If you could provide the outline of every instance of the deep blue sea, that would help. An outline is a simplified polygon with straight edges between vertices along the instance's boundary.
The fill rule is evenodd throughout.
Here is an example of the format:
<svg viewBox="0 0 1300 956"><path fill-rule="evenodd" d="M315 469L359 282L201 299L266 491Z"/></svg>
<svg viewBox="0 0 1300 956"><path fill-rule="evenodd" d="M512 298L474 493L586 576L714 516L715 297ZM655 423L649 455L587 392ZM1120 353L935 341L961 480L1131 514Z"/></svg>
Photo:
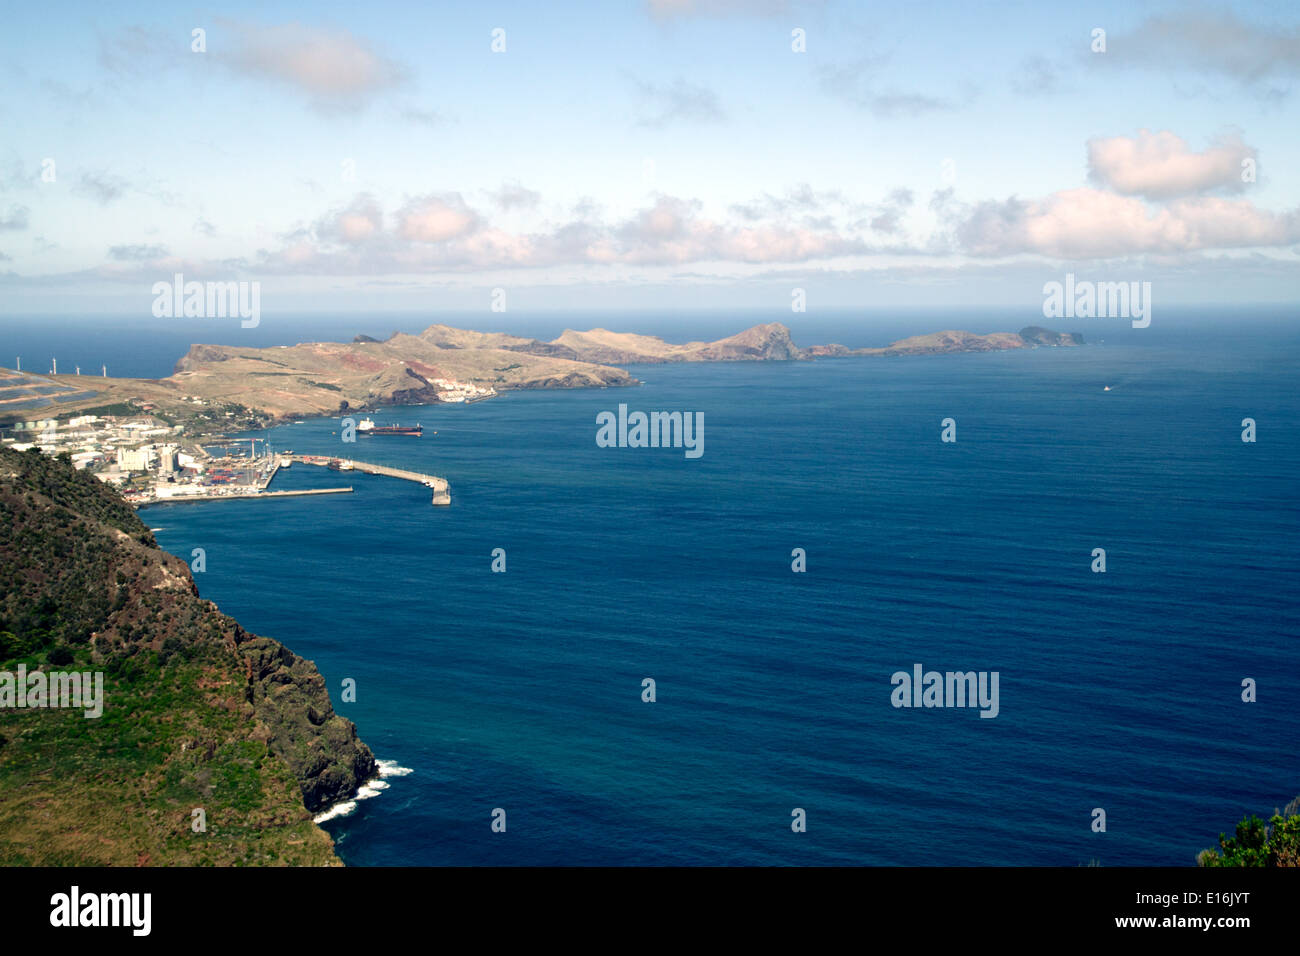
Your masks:
<svg viewBox="0 0 1300 956"><path fill-rule="evenodd" d="M908 358L632 367L641 388L510 393L478 404L394 409L376 419L425 425L425 436L340 443L337 420L310 420L269 433L277 448L344 455L447 476L454 504L434 509L425 488L397 480L298 465L276 478L276 488L353 485L353 495L161 506L141 512L169 552L207 551L199 590L252 631L274 637L318 664L336 703L379 757L410 772L326 824L347 864L882 864L1187 865L1246 812L1266 815L1300 793L1300 506L1300 326L1291 312L1159 314L1145 331L1115 320L1076 320L1088 347ZM703 412L704 456L690 461L680 449L597 448L595 416L623 402L633 410ZM893 708L891 673L924 669L999 672L1000 712L993 720L963 708ZM799 344L882 345L901 334L952 327L1009 331L1044 320L1030 312L989 317L944 312L867 325L845 318L793 331ZM717 316L679 336L680 323L538 320L536 335L601 324L694 339L730 333L755 319ZM141 337L115 361L135 374L165 375L184 348L165 336ZM28 328L24 347L39 348L59 332ZM956 419L957 442L940 442L940 421ZM807 573L791 572L793 548L806 549ZM1257 420L1258 442L1241 441L1244 417ZM806 810L807 833L791 832L792 809ZM506 550L507 573L491 573L493 549ZM1242 679L1257 680L1257 702L1242 702ZM344 679L356 679L357 702L339 700ZM506 810L506 833L491 832L493 809ZM1106 573L1089 570L1097 547L1107 551ZM1093 808L1106 810L1106 833L1092 832ZM645 677L656 681L657 701L641 701Z"/></svg>

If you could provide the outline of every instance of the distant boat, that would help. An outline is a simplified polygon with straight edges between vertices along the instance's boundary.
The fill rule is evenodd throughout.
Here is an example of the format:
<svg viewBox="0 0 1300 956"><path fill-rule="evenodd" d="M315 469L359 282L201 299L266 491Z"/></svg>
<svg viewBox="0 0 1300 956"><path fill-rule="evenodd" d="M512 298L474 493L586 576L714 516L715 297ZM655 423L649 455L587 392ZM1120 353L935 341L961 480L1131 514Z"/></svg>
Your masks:
<svg viewBox="0 0 1300 956"><path fill-rule="evenodd" d="M1108 385L1104 387L1104 391L1111 391L1111 386Z"/></svg>
<svg viewBox="0 0 1300 956"><path fill-rule="evenodd" d="M363 418L357 426L357 431L363 435L402 435L418 437L422 435L422 424L413 427L396 425L378 426L369 418Z"/></svg>

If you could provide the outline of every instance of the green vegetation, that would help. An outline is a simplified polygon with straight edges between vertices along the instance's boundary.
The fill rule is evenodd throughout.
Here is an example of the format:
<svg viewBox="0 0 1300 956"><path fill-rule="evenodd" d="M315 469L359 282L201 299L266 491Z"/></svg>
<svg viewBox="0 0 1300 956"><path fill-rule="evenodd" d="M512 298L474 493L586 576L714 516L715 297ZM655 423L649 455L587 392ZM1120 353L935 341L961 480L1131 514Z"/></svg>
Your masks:
<svg viewBox="0 0 1300 956"><path fill-rule="evenodd" d="M1221 833L1219 839L1219 850L1205 849L1197 858L1198 865L1208 867L1300 867L1300 797L1296 797L1283 811L1274 813L1267 825L1253 814L1245 817L1236 826L1234 836L1230 838Z"/></svg>
<svg viewBox="0 0 1300 956"><path fill-rule="evenodd" d="M254 412L242 404L218 402L203 406L196 406L188 404L177 404L166 409L166 417L170 424L180 426L186 436L193 439L206 435L263 428L269 423L270 417L260 412ZM288 373L249 373L254 374L280 376ZM156 412L157 417L163 417Z"/></svg>
<svg viewBox="0 0 1300 956"><path fill-rule="evenodd" d="M79 410L59 412L57 419L62 419L90 415L105 417L109 416L124 417L136 416L140 414L139 408L127 402L118 402Z"/></svg>
<svg viewBox="0 0 1300 956"><path fill-rule="evenodd" d="M346 795L374 772L374 759L349 722L333 713L321 676L311 664L270 639L251 635L199 597L185 562L159 550L151 534L128 505L91 475L75 471L67 459L0 449L0 671L43 668L103 673L103 716L87 719L83 709L0 708L0 865L337 865L329 836L312 823L311 811ZM206 814L206 832L195 833L191 824L196 807Z"/></svg>

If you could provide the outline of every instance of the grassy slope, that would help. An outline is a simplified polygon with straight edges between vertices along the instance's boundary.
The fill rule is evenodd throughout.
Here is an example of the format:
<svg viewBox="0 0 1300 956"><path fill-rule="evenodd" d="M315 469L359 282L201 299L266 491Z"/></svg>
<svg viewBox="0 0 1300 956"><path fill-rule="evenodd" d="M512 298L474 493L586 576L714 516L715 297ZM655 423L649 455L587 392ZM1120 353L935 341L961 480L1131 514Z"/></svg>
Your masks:
<svg viewBox="0 0 1300 956"><path fill-rule="evenodd" d="M80 711L0 709L0 864L183 865L337 864L329 836L313 824L307 806L345 795L374 764L349 722L334 715L315 667L268 639L250 636L198 595L185 563L157 549L152 536L127 505L95 479L41 455L0 450L0 670L14 671L19 662L55 670L103 670L105 706L101 719L85 719ZM191 831L191 810L206 810L207 833Z"/></svg>

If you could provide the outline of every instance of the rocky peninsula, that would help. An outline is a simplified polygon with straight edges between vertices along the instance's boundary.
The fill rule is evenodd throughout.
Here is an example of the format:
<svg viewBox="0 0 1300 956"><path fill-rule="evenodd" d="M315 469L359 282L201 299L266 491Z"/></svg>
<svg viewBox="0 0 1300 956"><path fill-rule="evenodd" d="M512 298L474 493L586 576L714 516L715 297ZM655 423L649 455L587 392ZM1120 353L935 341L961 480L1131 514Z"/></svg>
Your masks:
<svg viewBox="0 0 1300 956"><path fill-rule="evenodd" d="M58 403L58 414L90 411L132 402L194 435L206 430L245 428L311 416L331 416L395 405L428 404L454 399L486 397L510 390L633 386L640 383L622 366L682 362L800 361L831 357L906 356L1082 345L1082 336L1033 327L1017 332L982 334L951 330L909 337L880 348L850 348L836 344L800 348L793 341L788 327L767 322L722 339L675 344L658 337L596 328L585 331L567 330L550 342L503 333L487 333L434 324L418 334L395 333L383 341L359 334L352 342L321 342L260 348L203 344L193 345L166 379L80 378L62 375L41 377L47 386L70 390ZM0 423L5 422L4 396L0 394Z"/></svg>

